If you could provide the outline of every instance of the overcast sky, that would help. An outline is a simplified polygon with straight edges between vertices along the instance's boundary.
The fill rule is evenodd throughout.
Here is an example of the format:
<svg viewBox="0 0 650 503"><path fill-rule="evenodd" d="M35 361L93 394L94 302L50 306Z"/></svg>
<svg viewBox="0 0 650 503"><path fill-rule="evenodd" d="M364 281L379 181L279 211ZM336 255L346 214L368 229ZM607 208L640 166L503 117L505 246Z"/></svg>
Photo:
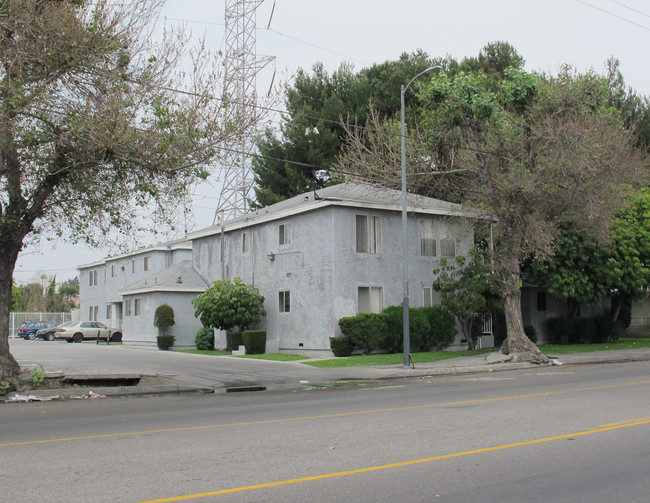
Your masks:
<svg viewBox="0 0 650 503"><path fill-rule="evenodd" d="M645 0L549 0L534 2L522 0L333 0L264 0L257 10L257 54L276 57L274 63L260 72L257 92L266 92L274 72L277 80L287 81L299 66L309 70L315 62L322 62L331 73L344 61L352 63L357 70L376 63L398 58L401 53L422 49L433 57L449 55L457 59L477 55L480 49L490 41L504 40L512 44L525 59L527 70L556 73L562 64L570 64L583 71L591 68L602 74L605 62L611 55L619 58L626 83L642 94L650 95L650 68L647 55L650 38L650 4ZM56 274L58 282L76 276L76 266L104 258L111 250L92 250L85 246L43 241L40 245L28 249L20 256L14 275L19 282L26 282L39 273ZM205 35L210 46L216 51L223 48L225 0L168 0L161 22L171 24L184 21L196 36ZM197 226L202 227L212 223L211 199L204 199L196 203Z"/></svg>

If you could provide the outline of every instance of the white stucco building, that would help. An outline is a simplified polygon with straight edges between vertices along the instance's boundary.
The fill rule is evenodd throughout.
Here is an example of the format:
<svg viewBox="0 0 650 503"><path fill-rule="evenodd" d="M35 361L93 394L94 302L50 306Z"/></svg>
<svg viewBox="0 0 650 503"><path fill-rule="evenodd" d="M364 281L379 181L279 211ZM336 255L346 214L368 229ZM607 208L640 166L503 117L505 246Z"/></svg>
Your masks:
<svg viewBox="0 0 650 503"><path fill-rule="evenodd" d="M240 278L246 283L254 285L265 298L266 318L256 327L267 331L267 352L295 352L305 354L329 352L329 338L338 334L338 318L364 312L375 312L389 306L402 304L402 262L401 192L369 185L347 182L295 197L226 222L224 226L213 226L188 235L187 240L163 244L79 267L81 313L115 326L121 317L125 344L154 344L159 331L153 326L153 315L158 304L167 303L174 308L177 324L168 331L175 335L177 348L194 346L194 336L201 325L195 318L191 300L216 280ZM412 307L437 304L437 296L432 290L433 271L442 257L465 255L473 244L473 232L465 211L458 205L434 199L409 195L408 231L410 302Z"/></svg>

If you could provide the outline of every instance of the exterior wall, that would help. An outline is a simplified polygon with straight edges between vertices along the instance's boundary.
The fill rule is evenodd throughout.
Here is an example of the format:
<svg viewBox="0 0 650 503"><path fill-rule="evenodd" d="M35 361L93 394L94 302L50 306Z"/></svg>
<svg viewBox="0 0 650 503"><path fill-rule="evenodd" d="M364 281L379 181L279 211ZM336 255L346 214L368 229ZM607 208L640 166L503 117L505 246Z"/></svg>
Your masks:
<svg viewBox="0 0 650 503"><path fill-rule="evenodd" d="M130 254L110 258L100 262L79 268L80 274L80 317L84 320L91 319L102 322L111 327L122 329L125 341L130 339L128 328L123 326L123 300L119 292L123 287L133 284L174 264L186 260L190 260L192 256L192 249L176 248L163 246L150 248ZM145 271L145 257L149 268ZM91 285L91 276L93 280ZM96 276L96 285L94 280Z"/></svg>
<svg viewBox="0 0 650 503"><path fill-rule="evenodd" d="M167 329L167 333L175 336L174 349L186 349L195 347L194 342L196 334L202 325L194 316L194 308L191 302L198 294L183 292L154 292L150 293L124 296L124 301L134 302L136 298L140 299L141 307L140 314L133 313L124 317L124 324L125 344L157 347L156 337L159 331L153 324L156 308L165 303L173 307L176 325Z"/></svg>
<svg viewBox="0 0 650 503"><path fill-rule="evenodd" d="M645 299L642 301L632 303L631 318L631 323L626 335L640 337L650 337L650 299Z"/></svg>
<svg viewBox="0 0 650 503"><path fill-rule="evenodd" d="M550 318L567 315L567 302L556 298L549 294L542 288L527 287L522 289L521 301L522 307L522 316L524 325L530 325L534 327L536 331L539 344L548 344L554 342L554 335L546 331L545 326L545 322ZM580 317L590 317L601 313L610 308L610 299L605 297L601 306L595 307L581 307ZM538 294L545 294L546 300L546 308L541 310L538 301Z"/></svg>
<svg viewBox="0 0 650 503"><path fill-rule="evenodd" d="M383 307L401 304L403 299L401 264L402 250L401 217L400 212L329 206L321 210L305 213L226 233L225 239L226 279L240 278L246 283L255 285L265 298L266 316L258 328L267 330L267 351L299 352L304 354L329 352L329 338L340 334L337 319L358 314L358 287L381 287L383 291ZM440 263L440 242L436 257L420 256L420 219L433 220L441 233L457 239L456 254L466 254L473 243L472 230L440 217L423 215L408 220L410 291L410 306L423 306L422 286L430 286L434 280L433 269ZM194 267L211 282L221 278L221 234L194 240ZM356 215L380 216L381 238L381 253L356 253ZM279 225L290 225L290 243L279 245ZM290 312L280 312L280 292L290 292ZM248 243L248 251L242 252L243 233Z"/></svg>

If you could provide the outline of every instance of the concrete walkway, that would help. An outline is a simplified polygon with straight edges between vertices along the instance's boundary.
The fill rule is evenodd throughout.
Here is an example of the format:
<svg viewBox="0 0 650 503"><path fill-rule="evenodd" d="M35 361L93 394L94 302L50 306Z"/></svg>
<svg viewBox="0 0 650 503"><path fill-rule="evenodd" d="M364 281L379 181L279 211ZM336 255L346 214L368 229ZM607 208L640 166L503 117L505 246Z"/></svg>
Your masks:
<svg viewBox="0 0 650 503"><path fill-rule="evenodd" d="M41 389L17 395L33 395L37 397L82 398L89 396L90 391L103 396L118 396L176 394L188 392L232 392L239 391L303 389L310 386L321 386L340 381L366 381L462 374L473 374L541 367L535 364L506 362L500 352L417 364L414 368L406 369L401 365L349 367L322 369L296 362L281 362L219 356L209 356L135 348L127 346L97 346L93 344L79 344L73 345L20 340L11 346L12 352L22 366L32 369L43 363L45 373L93 379L142 376L138 385L92 387L92 380L88 386L79 385L75 388ZM559 355L551 355L554 365L602 364L641 361L650 361L650 349L638 349ZM0 398L10 402L15 392Z"/></svg>

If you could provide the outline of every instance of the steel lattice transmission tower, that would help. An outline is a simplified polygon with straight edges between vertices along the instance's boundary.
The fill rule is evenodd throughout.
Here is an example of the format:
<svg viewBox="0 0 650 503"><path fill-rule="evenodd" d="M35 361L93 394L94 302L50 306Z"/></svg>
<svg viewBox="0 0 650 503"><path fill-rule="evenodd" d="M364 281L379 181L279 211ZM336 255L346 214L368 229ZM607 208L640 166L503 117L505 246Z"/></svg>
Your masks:
<svg viewBox="0 0 650 503"><path fill-rule="evenodd" d="M225 11L225 55L224 96L235 113L234 115L249 133L242 135L236 143L228 145L223 161L224 169L223 184L216 209L215 222L218 215L223 221L247 213L249 196L253 183L251 158L254 148L254 132L246 126L255 122L257 114L256 74L271 61L272 57L258 57L256 53L256 27L255 12L264 0L227 0Z"/></svg>

